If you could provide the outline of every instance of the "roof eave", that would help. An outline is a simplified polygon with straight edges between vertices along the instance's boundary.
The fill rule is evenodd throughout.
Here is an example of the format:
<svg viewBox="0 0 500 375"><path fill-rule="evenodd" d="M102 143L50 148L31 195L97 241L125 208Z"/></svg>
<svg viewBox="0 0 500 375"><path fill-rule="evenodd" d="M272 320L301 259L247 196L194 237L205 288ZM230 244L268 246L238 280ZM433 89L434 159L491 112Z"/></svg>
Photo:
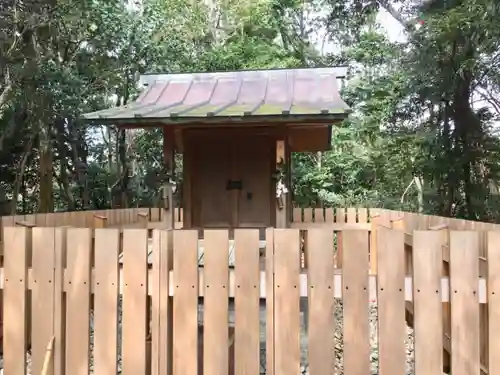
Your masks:
<svg viewBox="0 0 500 375"><path fill-rule="evenodd" d="M146 127L148 124L152 126L165 125L184 125L205 123L208 124L219 124L223 123L232 124L252 124L260 122L266 122L275 124L290 123L323 123L338 122L346 119L351 111L346 109L343 113L335 113L311 115L312 114L296 115L269 115L247 116L221 116L205 117L201 116L191 117L170 117L164 118L142 117L112 118L103 117L101 118L93 117L89 118L83 117L81 121L88 124L95 124L104 125L108 124L119 125L131 125L140 124Z"/></svg>

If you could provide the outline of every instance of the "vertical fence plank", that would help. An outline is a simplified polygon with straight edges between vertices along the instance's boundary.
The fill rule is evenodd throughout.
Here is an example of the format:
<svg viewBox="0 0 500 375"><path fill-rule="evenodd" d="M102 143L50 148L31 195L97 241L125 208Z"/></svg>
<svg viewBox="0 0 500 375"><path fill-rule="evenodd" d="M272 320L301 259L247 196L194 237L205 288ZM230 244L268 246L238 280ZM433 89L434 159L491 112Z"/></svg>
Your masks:
<svg viewBox="0 0 500 375"><path fill-rule="evenodd" d="M146 356L147 314L147 283L148 231L144 229L129 229L123 231L123 300L122 337L123 341L122 346L123 350L122 359L122 374L125 375L145 374L147 365Z"/></svg>
<svg viewBox="0 0 500 375"><path fill-rule="evenodd" d="M495 374L500 373L500 363L498 359L500 358L500 340L498 339L500 336L500 232L496 231L492 231L488 233L487 257L488 261L488 286L487 284L488 294L489 332L489 349L487 354L489 358L489 374Z"/></svg>
<svg viewBox="0 0 500 375"><path fill-rule="evenodd" d="M267 228L266 233L265 268L266 286L265 290L266 300L266 375L275 375L275 362L274 355L275 357L274 347L275 331L274 316L275 312L274 303L275 280L274 273L274 228Z"/></svg>
<svg viewBox="0 0 500 375"><path fill-rule="evenodd" d="M368 231L347 230L342 233L343 246L345 250L343 254L343 281L344 337L350 338L344 342L344 374L368 374L370 371L370 358L368 296L368 272L369 268L368 257Z"/></svg>
<svg viewBox="0 0 500 375"><path fill-rule="evenodd" d="M258 374L260 369L260 299L259 244L259 234L257 230L235 230L235 282L236 286L235 297L235 374L248 375Z"/></svg>
<svg viewBox="0 0 500 375"><path fill-rule="evenodd" d="M304 223L312 223L313 221L313 209L311 208L305 208L303 209L304 215Z"/></svg>
<svg viewBox="0 0 500 375"><path fill-rule="evenodd" d="M169 272L172 267L172 231L158 230L153 230L153 250L152 317L152 375L167 375L171 370L172 321L171 302L171 297L169 297Z"/></svg>
<svg viewBox="0 0 500 375"><path fill-rule="evenodd" d="M26 374L25 366L26 364L26 321L25 317L27 313L26 297L28 284L28 242L30 229L22 227L4 227L4 244L5 248L4 259L4 278L3 301L3 367L5 375L22 375Z"/></svg>
<svg viewBox="0 0 500 375"><path fill-rule="evenodd" d="M32 287L31 338L32 349L31 353L32 363L32 370L35 375L41 373L47 345L54 334L54 289L55 243L55 232L54 228L44 228L36 227L32 229L32 250L33 254L32 261Z"/></svg>
<svg viewBox="0 0 500 375"><path fill-rule="evenodd" d="M119 265L118 261L120 233L118 229L95 229L95 259L94 302L94 370L95 374L115 374L117 371L117 327L118 319L117 308L118 304L119 270Z"/></svg>
<svg viewBox="0 0 500 375"><path fill-rule="evenodd" d="M325 221L329 223L333 223L334 221L334 210L332 208L328 207L329 208L325 208Z"/></svg>
<svg viewBox="0 0 500 375"><path fill-rule="evenodd" d="M203 371L204 375L228 375L228 282L228 270L229 238L227 230L205 230L204 239L204 281L205 285L204 294L204 339L203 346L204 350L203 363L204 366Z"/></svg>
<svg viewBox="0 0 500 375"><path fill-rule="evenodd" d="M293 222L296 223L301 223L302 221L302 209L300 208L294 207L293 210L292 214L293 218Z"/></svg>
<svg viewBox="0 0 500 375"><path fill-rule="evenodd" d="M314 211L314 221L317 223L321 223L325 222L324 213L324 209L322 208L315 208Z"/></svg>
<svg viewBox="0 0 500 375"><path fill-rule="evenodd" d="M90 324L89 320L90 304L90 283L91 261L92 234L90 229L82 228L68 228L67 237L67 266L65 282L66 284L66 299L67 303L66 312L66 356L65 360L66 374L83 375L88 375L89 367Z"/></svg>
<svg viewBox="0 0 500 375"><path fill-rule="evenodd" d="M368 221L368 212L367 208L357 208L358 212L358 222L361 223L367 223Z"/></svg>
<svg viewBox="0 0 500 375"><path fill-rule="evenodd" d="M344 208L337 208L335 209L336 219L336 223L337 223L341 224L346 223L346 209Z"/></svg>
<svg viewBox="0 0 500 375"><path fill-rule="evenodd" d="M346 209L347 213L347 223L351 224L355 224L357 221L357 215L356 208L348 208Z"/></svg>
<svg viewBox="0 0 500 375"><path fill-rule="evenodd" d="M332 230L316 229L309 229L307 239L307 245L309 249L308 256L308 298L309 318L308 335L309 345L308 349L309 361L309 371L312 374L323 375L332 375L334 370L334 354L332 350L332 343L334 339L334 317L333 313L334 305L334 293L333 234Z"/></svg>
<svg viewBox="0 0 500 375"><path fill-rule="evenodd" d="M275 346L274 350L275 356L275 375L281 375L298 374L300 370L300 312L299 308L300 296L299 282L300 262L300 241L299 230L288 229L282 230L275 229L274 234L274 261L275 283L275 299L274 303L275 315L278 319L274 320L275 330Z"/></svg>
<svg viewBox="0 0 500 375"><path fill-rule="evenodd" d="M450 281L451 303L451 358L453 375L462 375L475 374L479 372L480 360L479 321L478 288L479 268L478 261L479 237L477 232L465 231L450 231Z"/></svg>
<svg viewBox="0 0 500 375"><path fill-rule="evenodd" d="M404 232L380 228L378 234L378 297L379 359L379 370L381 375L396 375L405 373L406 357L406 349L405 342L406 336L405 313L405 268L404 245Z"/></svg>
<svg viewBox="0 0 500 375"><path fill-rule="evenodd" d="M174 286L173 321L174 326L173 335L173 375L197 375L198 371L198 269L197 261L198 257L198 230L183 230L181 231L174 231L174 247L173 260Z"/></svg>
<svg viewBox="0 0 500 375"><path fill-rule="evenodd" d="M54 329L54 375L61 375L65 374L65 338L66 316L66 308L64 296L64 274L66 263L67 235L67 228L55 228L55 261L54 284L54 320L55 324Z"/></svg>
<svg viewBox="0 0 500 375"><path fill-rule="evenodd" d="M489 349L488 330L488 308L487 304L480 304L479 307L480 311L479 315L480 327L479 325L480 335L480 363L483 368L488 368L488 353ZM477 222L476 225L476 229L479 233L479 249L478 256L484 259L487 257L487 227L489 224L481 222ZM487 278L487 262L485 267L479 266L479 277L483 278Z"/></svg>
<svg viewBox="0 0 500 375"><path fill-rule="evenodd" d="M442 245L442 235L435 231L413 231L413 262L414 282L413 286L414 304L415 369L415 374L441 375L443 367L443 323L440 311L442 310L441 293Z"/></svg>
<svg viewBox="0 0 500 375"><path fill-rule="evenodd" d="M152 267L151 300L152 305L151 318L151 332L152 336L151 353L151 375L160 375L160 325L161 295L166 292L168 297L168 290L162 290L161 279L161 270L162 243L161 232L158 230L153 230L152 239L152 259L153 263Z"/></svg>

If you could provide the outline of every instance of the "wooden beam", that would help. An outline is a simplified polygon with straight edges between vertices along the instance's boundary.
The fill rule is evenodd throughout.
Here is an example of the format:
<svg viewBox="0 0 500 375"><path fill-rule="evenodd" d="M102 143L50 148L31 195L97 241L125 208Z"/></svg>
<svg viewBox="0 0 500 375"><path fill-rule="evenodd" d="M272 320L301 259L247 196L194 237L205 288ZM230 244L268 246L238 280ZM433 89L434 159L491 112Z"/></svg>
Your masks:
<svg viewBox="0 0 500 375"><path fill-rule="evenodd" d="M478 304L486 304L490 298L487 294L487 280L483 277L479 277L477 281L477 292L478 296L477 300ZM342 269L335 269L333 280L334 290L334 297L338 299L342 298L343 294L341 285L342 273ZM441 290L440 297L442 302L449 302L451 298L449 277L440 277ZM377 291L377 275L369 275L368 286L368 291L369 299L375 302L378 300ZM404 285L404 295L405 301L413 302L413 278L406 275ZM298 286L301 297L307 297L309 292L307 274L301 273L299 276L299 282ZM236 287L234 276L234 269L229 269L229 298L234 298ZM262 281L266 280L266 272L261 270L259 277L261 281L259 294L261 299L266 297L266 284ZM205 272L203 267L198 268L199 280L199 297L203 297L204 277ZM148 268L148 282L147 289L148 295L152 295L153 289L153 270ZM174 296L175 294L173 270L169 270L169 296ZM27 279L28 283L27 288L31 290L35 283L34 277L31 267L27 271L28 277ZM95 270L91 269L91 293L93 293L96 287ZM6 283L4 277L4 268L0 268L0 289L3 289ZM123 271L120 266L120 279L119 292L121 295L124 289ZM64 269L64 278L66 281L64 284L64 290L68 289L68 282L69 276Z"/></svg>

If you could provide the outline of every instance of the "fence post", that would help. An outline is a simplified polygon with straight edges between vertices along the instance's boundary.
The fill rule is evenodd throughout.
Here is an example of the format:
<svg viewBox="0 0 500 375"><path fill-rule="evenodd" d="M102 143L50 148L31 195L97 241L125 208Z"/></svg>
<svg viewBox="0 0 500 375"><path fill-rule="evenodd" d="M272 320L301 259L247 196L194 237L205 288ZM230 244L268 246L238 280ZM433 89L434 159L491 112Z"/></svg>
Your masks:
<svg viewBox="0 0 500 375"><path fill-rule="evenodd" d="M138 215L138 220L142 228L143 228L147 229L148 227L149 218L148 213L144 212L139 212Z"/></svg>
<svg viewBox="0 0 500 375"><path fill-rule="evenodd" d="M106 228L107 226L107 217L100 215L94 214L93 219L93 228Z"/></svg>

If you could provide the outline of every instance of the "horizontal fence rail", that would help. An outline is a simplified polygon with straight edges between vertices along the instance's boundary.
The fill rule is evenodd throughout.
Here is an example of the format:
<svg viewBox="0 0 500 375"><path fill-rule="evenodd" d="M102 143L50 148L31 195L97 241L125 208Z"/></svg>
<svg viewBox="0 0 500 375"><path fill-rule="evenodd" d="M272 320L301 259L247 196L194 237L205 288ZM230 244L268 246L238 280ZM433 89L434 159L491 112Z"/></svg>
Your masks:
<svg viewBox="0 0 500 375"><path fill-rule="evenodd" d="M267 229L263 250L258 230L242 229L235 231L233 240L228 230L205 230L201 246L198 230L153 230L152 240L145 229L110 229L27 227L4 227L5 253L1 273L3 328L3 365L5 375L24 375L28 366L31 374L40 374L48 362L48 373L57 375L114 374L229 374L263 373L275 375L340 373L350 375L375 373L386 374L442 374L448 354L454 374L500 373L500 346L496 339L500 333L500 232L448 230L445 226L432 230L407 230L396 220L383 221L383 216L375 216L372 230L356 229L337 230L319 229ZM481 266L483 246L487 261L484 275ZM409 302L412 310L411 328L406 321ZM449 269L443 267L443 253L447 253Z"/></svg>

